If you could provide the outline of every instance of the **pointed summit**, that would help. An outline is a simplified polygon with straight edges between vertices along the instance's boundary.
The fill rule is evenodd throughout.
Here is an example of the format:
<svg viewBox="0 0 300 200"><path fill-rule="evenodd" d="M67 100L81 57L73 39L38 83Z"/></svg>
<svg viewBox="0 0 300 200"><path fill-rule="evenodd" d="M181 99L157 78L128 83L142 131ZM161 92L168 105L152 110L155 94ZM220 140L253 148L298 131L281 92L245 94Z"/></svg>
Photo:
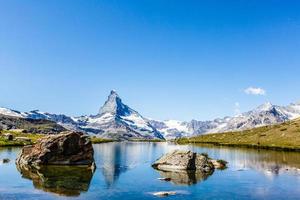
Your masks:
<svg viewBox="0 0 300 200"><path fill-rule="evenodd" d="M135 138L152 139L164 139L160 132L155 129L149 122L149 121L140 115L139 113L123 103L121 99L116 92L117 91L112 90L103 106L99 109L99 114L88 119L88 128L93 127L101 130L101 137L106 138L121 140L126 140Z"/></svg>
<svg viewBox="0 0 300 200"><path fill-rule="evenodd" d="M115 90L111 90L110 94L108 97L108 98L102 107L100 108L99 113L101 115L106 113L110 113L114 115L118 115L125 116L129 114L130 114L131 110L127 105L123 104L121 98L120 98Z"/></svg>
<svg viewBox="0 0 300 200"><path fill-rule="evenodd" d="M274 107L272 103L268 102L265 103L256 108L255 110L260 112L263 111L268 111L272 109Z"/></svg>

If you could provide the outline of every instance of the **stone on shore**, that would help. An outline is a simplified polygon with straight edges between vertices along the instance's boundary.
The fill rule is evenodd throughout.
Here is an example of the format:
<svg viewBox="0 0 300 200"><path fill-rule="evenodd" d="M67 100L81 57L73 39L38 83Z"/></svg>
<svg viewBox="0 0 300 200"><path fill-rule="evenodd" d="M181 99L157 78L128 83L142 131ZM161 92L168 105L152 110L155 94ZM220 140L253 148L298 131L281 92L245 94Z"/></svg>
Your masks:
<svg viewBox="0 0 300 200"><path fill-rule="evenodd" d="M4 138L10 141L14 140L13 139L13 135L10 133L6 133L5 135L4 133Z"/></svg>
<svg viewBox="0 0 300 200"><path fill-rule="evenodd" d="M36 144L23 147L21 153L17 159L15 164L22 166L30 166L38 169L40 165L81 165L94 166L94 160L93 156L94 152L93 149L92 144L88 136L80 132L67 131L57 135L50 135L45 137L38 140Z"/></svg>

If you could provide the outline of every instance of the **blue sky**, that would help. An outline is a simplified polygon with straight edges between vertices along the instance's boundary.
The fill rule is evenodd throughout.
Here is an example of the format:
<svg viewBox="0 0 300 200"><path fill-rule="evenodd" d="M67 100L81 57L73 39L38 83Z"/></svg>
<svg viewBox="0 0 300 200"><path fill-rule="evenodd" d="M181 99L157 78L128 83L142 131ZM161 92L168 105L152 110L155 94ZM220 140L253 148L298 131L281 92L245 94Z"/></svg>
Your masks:
<svg viewBox="0 0 300 200"><path fill-rule="evenodd" d="M281 105L300 100L300 1L259 1L251 0L221 1L135 0L100 0L96 1L88 0L64 1L66 0L30 1L0 0L0 106L12 108L23 111L35 109L56 113L64 113L70 115L95 114L104 102L111 89L115 89L126 103L145 116L158 119L203 120L232 115L236 112L249 110L267 101Z"/></svg>

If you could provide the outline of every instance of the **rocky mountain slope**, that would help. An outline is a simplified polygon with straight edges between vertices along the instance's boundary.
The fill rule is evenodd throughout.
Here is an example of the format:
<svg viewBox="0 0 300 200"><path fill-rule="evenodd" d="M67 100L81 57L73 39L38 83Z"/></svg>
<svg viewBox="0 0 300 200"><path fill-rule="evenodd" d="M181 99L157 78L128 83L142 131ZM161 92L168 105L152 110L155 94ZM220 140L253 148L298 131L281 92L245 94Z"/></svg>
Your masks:
<svg viewBox="0 0 300 200"><path fill-rule="evenodd" d="M249 129L262 126L276 124L292 120L300 116L300 103L296 104L291 104L287 106L276 106L268 102L253 110L233 117L226 117L221 119L217 119L210 121L202 121L192 120L189 122L183 122L171 120L165 121L156 121L152 120L151 124L158 129L157 130L161 131L166 138L172 138L187 137L210 133L217 133Z"/></svg>
<svg viewBox="0 0 300 200"><path fill-rule="evenodd" d="M166 138L170 139L175 138L196 136L201 134L216 133L243 130L249 129L262 126L275 124L285 122L300 117L300 103L291 104L287 106L276 106L268 102L252 110L233 117L226 117L208 121L200 121L196 120L186 121L168 120L164 121L150 120L140 115L139 113L123 103L121 99L115 91L112 90L107 100L96 115L76 117L71 117L61 114L52 114L36 110L28 112L21 112L4 108L0 108L0 114L23 118L52 120L67 129L84 131L90 134L95 134L104 138L125 140L130 139L161 139Z"/></svg>
<svg viewBox="0 0 300 200"><path fill-rule="evenodd" d="M35 119L25 118L17 116L12 116L4 115L0 114L0 130L23 129L23 132L30 133L47 134L52 133L58 133L66 130L65 128L52 121L51 121L44 119Z"/></svg>
<svg viewBox="0 0 300 200"><path fill-rule="evenodd" d="M78 130L83 131L90 134L96 134L104 138L114 139L118 140L139 139L164 139L163 135L152 126L146 118L142 117L139 113L123 103L121 99L115 91L111 91L110 95L109 95L107 100L104 104L100 109L98 114L94 115L77 117L71 117L61 114L52 114L36 110L28 112L21 112L3 108L0 109L0 113L11 116L28 119L39 119L50 120L55 122L67 129L74 130Z"/></svg>

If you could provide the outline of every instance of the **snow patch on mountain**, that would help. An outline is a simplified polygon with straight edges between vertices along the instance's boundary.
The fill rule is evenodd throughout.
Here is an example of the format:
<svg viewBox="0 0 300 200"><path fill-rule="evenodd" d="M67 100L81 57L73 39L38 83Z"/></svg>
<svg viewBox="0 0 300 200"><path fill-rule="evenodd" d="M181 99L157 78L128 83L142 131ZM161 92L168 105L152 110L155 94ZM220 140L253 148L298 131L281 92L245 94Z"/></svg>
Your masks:
<svg viewBox="0 0 300 200"><path fill-rule="evenodd" d="M21 112L9 109L8 108L0 107L0 114L14 117L22 117L22 118L26 116L22 113Z"/></svg>

